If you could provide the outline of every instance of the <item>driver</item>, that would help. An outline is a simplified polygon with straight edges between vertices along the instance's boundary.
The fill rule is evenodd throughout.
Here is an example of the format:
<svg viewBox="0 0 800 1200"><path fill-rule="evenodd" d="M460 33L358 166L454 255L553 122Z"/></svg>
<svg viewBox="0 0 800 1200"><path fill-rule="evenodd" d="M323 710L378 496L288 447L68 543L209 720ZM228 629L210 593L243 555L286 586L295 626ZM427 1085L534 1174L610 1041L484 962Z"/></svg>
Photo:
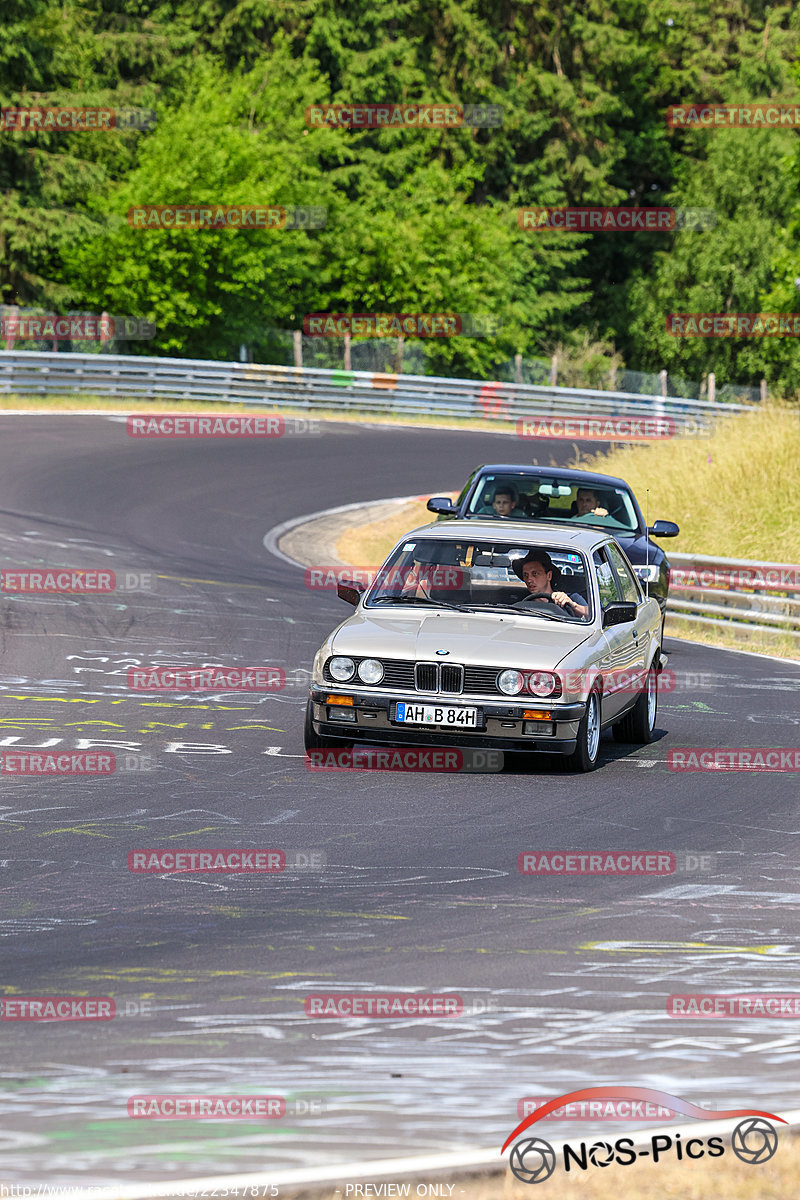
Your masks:
<svg viewBox="0 0 800 1200"><path fill-rule="evenodd" d="M581 517L589 515L594 515L604 517L609 515L608 510L601 505L597 494L593 489L582 487L577 489L576 500L576 516Z"/></svg>
<svg viewBox="0 0 800 1200"><path fill-rule="evenodd" d="M554 579L558 581L559 573L547 552L540 549L533 549L524 557L513 561L512 570L525 584L530 595L515 603L515 607L528 606L534 596L551 601L562 608L570 610L581 617L587 617L589 610L580 594L569 595L562 591L553 591L552 584Z"/></svg>

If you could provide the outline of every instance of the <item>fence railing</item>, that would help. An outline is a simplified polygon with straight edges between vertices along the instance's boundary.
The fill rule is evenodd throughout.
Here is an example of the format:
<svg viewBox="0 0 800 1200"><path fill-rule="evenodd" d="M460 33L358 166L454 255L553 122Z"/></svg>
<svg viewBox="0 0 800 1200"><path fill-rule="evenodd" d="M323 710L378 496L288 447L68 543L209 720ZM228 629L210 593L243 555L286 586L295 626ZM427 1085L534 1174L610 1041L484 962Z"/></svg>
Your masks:
<svg viewBox="0 0 800 1200"><path fill-rule="evenodd" d="M684 555L670 552L671 575L668 612L672 620L731 627L742 634L749 630L784 634L800 640L800 566L780 563L762 562L701 555Z"/></svg>
<svg viewBox="0 0 800 1200"><path fill-rule="evenodd" d="M460 417L481 417L510 420L543 415L597 417L620 415L638 418L672 418L677 432L693 432L706 427L716 418L752 410L752 405L713 403L690 398L564 388L429 376L397 375L277 365L149 357L21 351L0 351L0 390L3 394L54 395L79 392L110 397L273 405L292 409Z"/></svg>

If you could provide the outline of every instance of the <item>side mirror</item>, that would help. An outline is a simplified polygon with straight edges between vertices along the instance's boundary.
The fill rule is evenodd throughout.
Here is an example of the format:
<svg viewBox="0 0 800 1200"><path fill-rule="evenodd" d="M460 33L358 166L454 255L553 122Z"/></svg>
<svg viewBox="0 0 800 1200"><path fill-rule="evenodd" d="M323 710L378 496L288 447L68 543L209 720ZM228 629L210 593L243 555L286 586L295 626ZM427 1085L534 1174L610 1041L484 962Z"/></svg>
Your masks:
<svg viewBox="0 0 800 1200"><path fill-rule="evenodd" d="M663 520L656 520L652 526L647 529L647 534L657 537L674 537L678 535L680 531L678 525L674 522Z"/></svg>
<svg viewBox="0 0 800 1200"><path fill-rule="evenodd" d="M429 511L443 515L454 515L457 510L450 497L437 496L429 499L426 506Z"/></svg>
<svg viewBox="0 0 800 1200"><path fill-rule="evenodd" d="M610 603L603 613L602 628L606 628L614 625L631 623L635 621L637 612L637 605L631 602L617 602Z"/></svg>
<svg viewBox="0 0 800 1200"><path fill-rule="evenodd" d="M363 583L350 581L349 583L341 581L337 583L337 596L341 599L354 606L357 606L361 597L367 589Z"/></svg>

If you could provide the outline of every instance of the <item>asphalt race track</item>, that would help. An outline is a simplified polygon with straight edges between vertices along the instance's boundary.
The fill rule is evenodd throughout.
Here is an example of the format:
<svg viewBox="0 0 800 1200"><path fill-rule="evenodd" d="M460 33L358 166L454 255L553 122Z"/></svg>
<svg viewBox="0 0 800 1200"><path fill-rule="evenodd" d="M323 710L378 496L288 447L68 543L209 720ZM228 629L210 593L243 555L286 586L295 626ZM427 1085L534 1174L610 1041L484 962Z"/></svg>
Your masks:
<svg viewBox="0 0 800 1200"><path fill-rule="evenodd" d="M111 1021L2 1022L0 1182L68 1184L161 1180L501 1145L517 1122L517 1099L609 1083L648 1085L715 1108L750 1106L780 1111L800 1106L796 1022L777 1019L673 1019L664 1014L670 993L799 990L798 783L793 773L672 773L665 762L669 746L798 746L800 666L668 640L669 664L685 682L660 700L657 741L643 749L620 747L604 734L601 767L591 776L571 776L546 758L514 759L501 775L310 773L303 761L302 718L311 658L323 636L350 611L333 593L306 590L302 573L264 551L264 534L292 517L358 501L437 490L460 482L478 462L530 457L508 436L326 424L322 436L270 440L130 440L121 418L49 415L3 417L0 423L0 567L86 567L155 574L154 591L90 596L0 596L0 748L114 749L122 768L150 755L152 770L117 770L111 777L0 777L2 994L12 996L112 996L121 1015ZM667 877L530 878L516 870L521 850L686 850L715 856L704 870ZM275 848L325 855L326 867L271 876L131 874L128 851L150 848ZM128 667L208 664L275 665L287 671L286 690L260 694L151 694L128 689ZM155 1093L279 1095L293 1107L278 1121L148 1121L127 1117L128 1097ZM466 1011L455 1018L315 1020L304 1014L304 996L325 991L458 993ZM567 459L571 445L543 445L538 460Z"/></svg>

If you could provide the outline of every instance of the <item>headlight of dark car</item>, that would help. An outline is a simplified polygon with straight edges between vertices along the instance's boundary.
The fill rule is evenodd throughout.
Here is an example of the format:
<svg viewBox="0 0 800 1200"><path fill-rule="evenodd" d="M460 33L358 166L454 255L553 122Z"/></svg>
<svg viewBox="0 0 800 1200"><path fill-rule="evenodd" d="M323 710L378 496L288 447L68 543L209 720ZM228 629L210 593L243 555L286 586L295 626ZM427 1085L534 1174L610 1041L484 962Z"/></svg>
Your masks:
<svg viewBox="0 0 800 1200"><path fill-rule="evenodd" d="M633 569L640 582L652 584L658 582L660 577L660 566L657 564L641 564L639 565L634 565Z"/></svg>

